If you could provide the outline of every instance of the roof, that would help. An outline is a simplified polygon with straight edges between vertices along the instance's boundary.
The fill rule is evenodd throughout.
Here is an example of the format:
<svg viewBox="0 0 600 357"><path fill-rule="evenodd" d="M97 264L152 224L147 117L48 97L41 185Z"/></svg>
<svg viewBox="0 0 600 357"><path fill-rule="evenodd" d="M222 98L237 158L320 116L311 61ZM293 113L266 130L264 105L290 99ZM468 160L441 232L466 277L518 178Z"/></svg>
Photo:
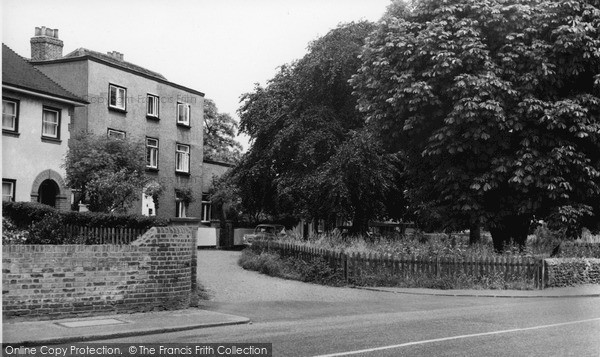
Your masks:
<svg viewBox="0 0 600 357"><path fill-rule="evenodd" d="M205 93L168 81L165 77L160 74L128 62L120 60L109 55L83 48L79 48L58 59L39 61L31 61L29 62L35 66L40 66L49 64L71 62L75 61L90 60L128 72L161 82L176 88L204 97Z"/></svg>
<svg viewBox="0 0 600 357"><path fill-rule="evenodd" d="M159 73L152 71L132 63L121 60L115 58L110 55L91 50L84 48L79 48L62 57L64 59L69 58L84 57L86 56L99 59L143 74L165 80L167 79Z"/></svg>
<svg viewBox="0 0 600 357"><path fill-rule="evenodd" d="M13 87L72 101L78 102L84 104L89 103L65 89L34 67L10 48L3 43L2 46L2 83Z"/></svg>

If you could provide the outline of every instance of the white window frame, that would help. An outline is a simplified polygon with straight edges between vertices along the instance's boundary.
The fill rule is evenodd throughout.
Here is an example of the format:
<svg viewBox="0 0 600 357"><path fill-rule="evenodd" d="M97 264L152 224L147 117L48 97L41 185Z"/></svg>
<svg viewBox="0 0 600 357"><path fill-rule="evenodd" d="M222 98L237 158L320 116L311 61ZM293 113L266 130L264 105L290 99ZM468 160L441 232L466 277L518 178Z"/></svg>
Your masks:
<svg viewBox="0 0 600 357"><path fill-rule="evenodd" d="M150 137L146 137L146 167L154 169L158 169L159 149L159 139ZM153 141L156 143L152 144L149 142Z"/></svg>
<svg viewBox="0 0 600 357"><path fill-rule="evenodd" d="M107 129L107 137L113 139L124 140L126 137L126 132L124 131L113 129L109 129L111 128Z"/></svg>
<svg viewBox="0 0 600 357"><path fill-rule="evenodd" d="M127 93L127 88L118 86L117 85L109 84L109 107L114 109L126 111ZM115 91L115 99L114 104L112 100L113 96L113 91ZM119 93L123 93L122 94L121 102L119 102Z"/></svg>
<svg viewBox="0 0 600 357"><path fill-rule="evenodd" d="M2 186L2 201L7 201L14 202L15 200L15 194L16 180L12 180L4 179L2 181L3 188ZM10 187L10 194L5 196L4 191L4 185L9 183Z"/></svg>
<svg viewBox="0 0 600 357"><path fill-rule="evenodd" d="M176 218L186 218L187 216L187 205L184 201L180 199L176 199Z"/></svg>
<svg viewBox="0 0 600 357"><path fill-rule="evenodd" d="M3 103L2 122L2 129L4 130L16 132L18 129L18 122L19 106L19 102L14 100L6 99L3 98L2 103ZM14 114L12 113L6 113L4 112L5 104L12 104L14 107ZM5 121L5 117L7 118L11 118L12 122L12 127L9 127L4 125Z"/></svg>
<svg viewBox="0 0 600 357"><path fill-rule="evenodd" d="M190 173L190 146L183 144L176 144L176 156L175 160L176 166L176 172L186 173Z"/></svg>
<svg viewBox="0 0 600 357"><path fill-rule="evenodd" d="M147 97L147 103L146 107L147 111L147 116L158 118L159 116L159 98L157 95L149 94L148 92Z"/></svg>
<svg viewBox="0 0 600 357"><path fill-rule="evenodd" d="M56 139L60 139L60 122L61 120L60 115L60 111L52 108L44 107L42 111L42 137ZM46 120L46 113L50 112L55 114L56 122L51 122ZM55 133L53 134L48 132L46 128L54 127Z"/></svg>
<svg viewBox="0 0 600 357"><path fill-rule="evenodd" d="M190 105L186 103L178 102L177 105L177 124L185 125L186 126L190 126L190 121L191 109ZM185 112L184 120L180 120L181 114L181 112L183 108L185 108Z"/></svg>
<svg viewBox="0 0 600 357"><path fill-rule="evenodd" d="M201 208L201 222L205 223L210 222L211 218L212 204L207 193L203 193L202 195Z"/></svg>

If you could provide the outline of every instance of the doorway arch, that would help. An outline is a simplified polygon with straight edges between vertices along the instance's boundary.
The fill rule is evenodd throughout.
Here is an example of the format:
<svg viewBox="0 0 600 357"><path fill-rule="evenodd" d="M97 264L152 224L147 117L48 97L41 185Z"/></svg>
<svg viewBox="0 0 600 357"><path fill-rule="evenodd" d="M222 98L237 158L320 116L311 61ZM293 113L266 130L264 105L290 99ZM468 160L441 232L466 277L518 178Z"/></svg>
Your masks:
<svg viewBox="0 0 600 357"><path fill-rule="evenodd" d="M57 199L58 194L59 196L60 190L57 184L54 180L50 179L45 179L40 185L38 191L38 202L44 204L48 205L52 207L56 207Z"/></svg>

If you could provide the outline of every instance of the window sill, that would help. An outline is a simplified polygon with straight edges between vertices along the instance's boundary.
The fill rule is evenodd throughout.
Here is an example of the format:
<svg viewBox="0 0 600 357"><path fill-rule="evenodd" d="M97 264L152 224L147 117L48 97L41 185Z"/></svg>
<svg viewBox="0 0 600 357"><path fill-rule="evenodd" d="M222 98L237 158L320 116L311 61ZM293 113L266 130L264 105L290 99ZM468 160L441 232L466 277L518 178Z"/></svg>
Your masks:
<svg viewBox="0 0 600 357"><path fill-rule="evenodd" d="M191 129L191 126L187 124L181 123L180 124L178 121L177 126L185 129Z"/></svg>
<svg viewBox="0 0 600 357"><path fill-rule="evenodd" d="M159 169L157 168L150 167L146 167L146 172L151 172L158 173L159 171Z"/></svg>
<svg viewBox="0 0 600 357"><path fill-rule="evenodd" d="M148 115L147 113L146 118L146 119L156 121L160 121L160 118L158 116Z"/></svg>
<svg viewBox="0 0 600 357"><path fill-rule="evenodd" d="M115 107L108 106L109 111L117 112L118 113L127 114L127 111L124 109L119 108Z"/></svg>
<svg viewBox="0 0 600 357"><path fill-rule="evenodd" d="M15 137L19 137L20 135L21 134L15 131L7 130L3 129L2 132L3 136L4 135Z"/></svg>
<svg viewBox="0 0 600 357"><path fill-rule="evenodd" d="M57 144L63 143L61 142L63 141L57 138L46 137L42 136L41 138L42 142Z"/></svg>
<svg viewBox="0 0 600 357"><path fill-rule="evenodd" d="M188 177L192 175L189 172L175 171L175 174L179 176L184 176Z"/></svg>

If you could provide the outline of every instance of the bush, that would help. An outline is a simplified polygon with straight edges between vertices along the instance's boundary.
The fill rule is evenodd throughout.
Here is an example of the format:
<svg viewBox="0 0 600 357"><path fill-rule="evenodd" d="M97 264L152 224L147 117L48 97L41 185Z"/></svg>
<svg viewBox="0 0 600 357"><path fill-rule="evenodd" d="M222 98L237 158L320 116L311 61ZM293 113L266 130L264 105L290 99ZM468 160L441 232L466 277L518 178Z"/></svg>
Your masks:
<svg viewBox="0 0 600 357"><path fill-rule="evenodd" d="M168 220L155 217L150 217L132 214L109 214L89 212L59 211L49 206L38 203L30 202L3 202L3 216L10 218L17 227L22 229L27 228L32 224L41 221L49 215L55 214L59 216L60 223L64 225L73 225L93 227L127 228L142 229L148 229L154 226L167 226Z"/></svg>
<svg viewBox="0 0 600 357"><path fill-rule="evenodd" d="M288 279L338 286L343 284L343 278L341 274L330 267L324 259L318 258L311 261L305 261L291 258L283 259L276 253L264 252L255 252L250 249L245 249L239 259L238 264L245 269L257 271L266 275Z"/></svg>
<svg viewBox="0 0 600 357"><path fill-rule="evenodd" d="M60 211L46 205L32 202L3 202L3 227L5 220L9 232L24 232L28 234L18 233L3 234L3 244L100 244L99 237L81 237L68 235L65 230L66 225L93 227L148 229L154 226L166 226L169 222L165 219L135 215L107 214L88 212Z"/></svg>
<svg viewBox="0 0 600 357"><path fill-rule="evenodd" d="M22 230L18 229L14 223L9 219L2 217L2 245L15 244L25 244L29 237L29 232Z"/></svg>

